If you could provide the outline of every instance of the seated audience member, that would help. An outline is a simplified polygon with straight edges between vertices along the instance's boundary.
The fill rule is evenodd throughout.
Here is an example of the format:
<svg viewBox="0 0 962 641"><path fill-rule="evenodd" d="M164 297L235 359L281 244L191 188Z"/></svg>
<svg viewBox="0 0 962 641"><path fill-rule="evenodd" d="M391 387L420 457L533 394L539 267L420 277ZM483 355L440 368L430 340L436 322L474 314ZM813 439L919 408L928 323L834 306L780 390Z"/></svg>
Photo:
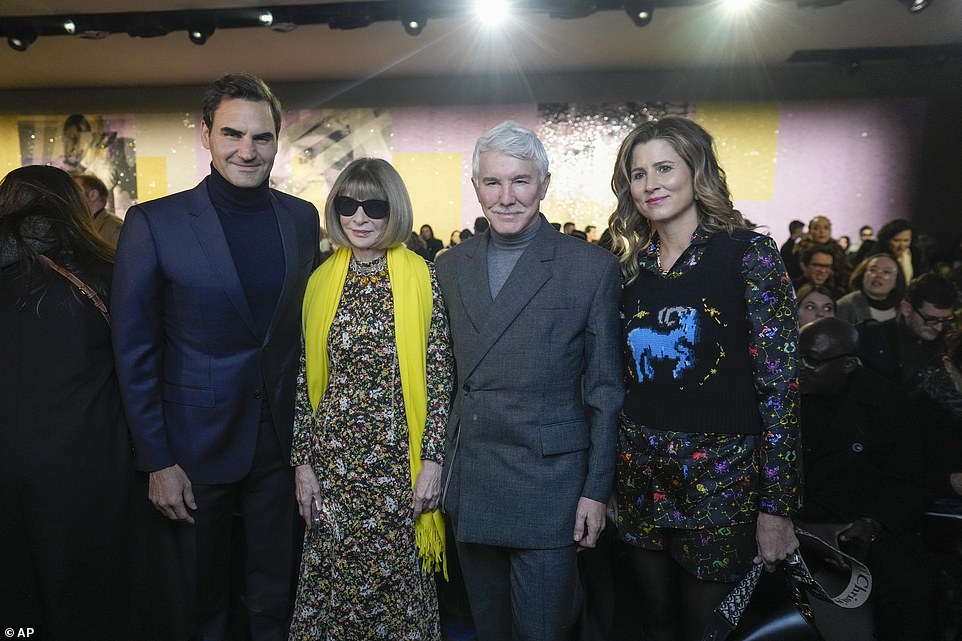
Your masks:
<svg viewBox="0 0 962 641"><path fill-rule="evenodd" d="M474 220L473 227L473 234L475 235L480 234L488 230L489 226L490 226L488 220L483 216L479 216ZM462 236L462 241L466 239Z"/></svg>
<svg viewBox="0 0 962 641"><path fill-rule="evenodd" d="M847 256L850 245L850 238L846 235L842 235L837 239L837 243L839 247Z"/></svg>
<svg viewBox="0 0 962 641"><path fill-rule="evenodd" d="M928 261L923 251L913 247L913 227L907 220L899 218L888 222L879 229L878 238L874 245L866 243L862 247L856 257L858 261L871 254L878 252L885 252L891 254L897 261L903 272L906 282L910 282L914 278L921 275L929 270Z"/></svg>
<svg viewBox="0 0 962 641"><path fill-rule="evenodd" d="M831 249L828 245L810 245L802 251L800 257L802 276L793 281L797 291L804 283L810 283L830 289L833 294L833 298L837 298L840 293L833 278L835 260L835 256Z"/></svg>
<svg viewBox="0 0 962 641"><path fill-rule="evenodd" d="M953 310L958 306L957 293L952 283L943 277L933 274L924 274L910 283L903 298L899 303L896 318L879 323L863 323L857 327L860 337L860 355L865 364L879 372L888 379L903 384L910 390L918 384L921 372L928 367L938 364L941 354L941 338L954 319Z"/></svg>
<svg viewBox="0 0 962 641"><path fill-rule="evenodd" d="M466 228L461 230L460 235L459 233L460 242L463 242L470 238L475 234L469 229Z"/></svg>
<svg viewBox="0 0 962 641"><path fill-rule="evenodd" d="M848 282L851 267L845 253L832 236L832 223L826 216L815 216L809 223L807 232L796 246L796 254L800 261L805 250L813 246L820 246L827 247L833 255L833 285L837 285L840 290L844 284Z"/></svg>
<svg viewBox="0 0 962 641"><path fill-rule="evenodd" d="M584 231L575 229L569 234L572 236L588 242L587 234Z"/></svg>
<svg viewBox="0 0 962 641"><path fill-rule="evenodd" d="M859 236L858 240L852 243L846 252L846 255L851 265L857 265L860 261L856 260L856 256L865 242L866 243L874 244L874 229L869 225L863 225L859 230ZM864 256L868 254L863 254Z"/></svg>
<svg viewBox="0 0 962 641"><path fill-rule="evenodd" d="M905 288L904 277L893 257L886 253L873 255L858 265L853 271L850 280L850 292L837 301L836 315L854 325L871 320L882 322L896 317L898 303L902 300Z"/></svg>
<svg viewBox="0 0 962 641"><path fill-rule="evenodd" d="M453 230L451 234L449 239L449 243L448 248L453 247L461 243L461 230Z"/></svg>
<svg viewBox="0 0 962 641"><path fill-rule="evenodd" d="M878 641L931 641L933 637L931 610L935 592L935 574L917 529L925 509L924 472L920 439L917 435L910 400L897 386L861 365L858 355L857 333L849 323L836 318L824 318L801 328L799 343L799 382L802 396L800 424L805 466L804 504L796 520L799 526L828 540L837 539L842 549L864 561L873 574L872 602L875 637Z"/></svg>
<svg viewBox="0 0 962 641"><path fill-rule="evenodd" d="M427 252L424 255L428 260L433 261L438 251L443 248L443 243L434 236L433 229L429 224L423 224L420 229L420 237L424 244Z"/></svg>
<svg viewBox="0 0 962 641"><path fill-rule="evenodd" d="M567 235L571 235L576 229L576 226L574 222L569 221L564 223L562 232Z"/></svg>
<svg viewBox="0 0 962 641"><path fill-rule="evenodd" d="M836 304L831 291L827 287L816 285L812 283L806 283L800 287L797 293L798 313L798 325L801 327L820 318L827 317L832 317L836 315Z"/></svg>
<svg viewBox="0 0 962 641"><path fill-rule="evenodd" d="M115 249L123 223L122 219L106 209L110 193L106 185L98 177L88 174L81 174L73 178L80 188L93 221L94 231Z"/></svg>
<svg viewBox="0 0 962 641"><path fill-rule="evenodd" d="M584 231L587 241L593 244L598 244L598 237L597 226L593 225L586 226Z"/></svg>
<svg viewBox="0 0 962 641"><path fill-rule="evenodd" d="M943 429L937 435L930 450L935 457L934 465L937 475L935 490L936 496L962 496L962 335L956 334L949 340L940 365L927 369L924 374L918 392L938 405L944 413L943 420L939 422L931 421Z"/></svg>
<svg viewBox="0 0 962 641"><path fill-rule="evenodd" d="M801 276L801 271L798 256L796 253L796 246L803 236L805 227L804 223L800 220L792 220L789 224L789 238L780 246L780 254L788 272L790 277L794 279Z"/></svg>

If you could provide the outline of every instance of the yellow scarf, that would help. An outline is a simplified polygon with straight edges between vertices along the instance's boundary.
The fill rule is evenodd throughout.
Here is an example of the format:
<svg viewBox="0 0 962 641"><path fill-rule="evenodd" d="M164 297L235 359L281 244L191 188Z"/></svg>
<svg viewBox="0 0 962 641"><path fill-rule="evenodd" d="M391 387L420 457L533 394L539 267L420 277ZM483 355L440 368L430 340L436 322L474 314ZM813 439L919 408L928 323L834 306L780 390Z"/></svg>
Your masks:
<svg viewBox="0 0 962 641"><path fill-rule="evenodd" d="M421 445L426 419L427 402L426 373L427 339L430 327L433 301L429 271L423 259L403 246L388 249L387 261L394 308L395 335L405 413L409 434L409 459L412 490L421 466ZM351 249L341 248L312 274L307 286L302 312L306 354L306 372L309 396L315 413L329 381L329 363L327 341L333 318L339 304L351 257ZM442 570L447 580L444 521L437 509L420 515L415 524L415 538L423 568L426 572Z"/></svg>

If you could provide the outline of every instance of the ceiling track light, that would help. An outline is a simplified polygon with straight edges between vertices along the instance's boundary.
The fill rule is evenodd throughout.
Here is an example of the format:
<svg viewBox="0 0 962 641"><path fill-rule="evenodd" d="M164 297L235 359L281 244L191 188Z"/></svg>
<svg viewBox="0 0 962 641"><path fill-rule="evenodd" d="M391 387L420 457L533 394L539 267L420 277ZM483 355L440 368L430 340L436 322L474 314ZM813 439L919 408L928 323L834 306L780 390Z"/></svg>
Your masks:
<svg viewBox="0 0 962 641"><path fill-rule="evenodd" d="M903 4L905 4L907 8L910 13L917 13L923 10L929 6L931 0L902 0Z"/></svg>
<svg viewBox="0 0 962 641"><path fill-rule="evenodd" d="M624 3L625 11L637 27L642 27L646 26L651 22L653 15L654 7L652 2L640 0L629 0Z"/></svg>
<svg viewBox="0 0 962 641"><path fill-rule="evenodd" d="M199 46L205 44L211 35L213 35L215 28L210 25L197 25L192 28L188 29L188 39L194 44Z"/></svg>
<svg viewBox="0 0 962 641"><path fill-rule="evenodd" d="M427 22L427 14L419 0L399 0L399 8L400 20L406 33L411 36L416 36L420 34Z"/></svg>
<svg viewBox="0 0 962 641"><path fill-rule="evenodd" d="M23 33L25 34L12 35L8 37L8 45L17 52L25 52L29 47L32 44L36 41L37 36L34 34Z"/></svg>

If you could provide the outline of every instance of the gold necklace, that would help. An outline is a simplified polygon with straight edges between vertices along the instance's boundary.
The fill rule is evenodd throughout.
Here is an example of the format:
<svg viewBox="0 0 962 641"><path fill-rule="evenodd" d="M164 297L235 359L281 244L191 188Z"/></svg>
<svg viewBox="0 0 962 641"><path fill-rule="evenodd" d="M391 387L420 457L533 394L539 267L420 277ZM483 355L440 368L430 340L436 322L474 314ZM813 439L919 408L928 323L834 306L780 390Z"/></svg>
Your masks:
<svg viewBox="0 0 962 641"><path fill-rule="evenodd" d="M661 246L660 241L660 237L656 239L655 244L656 264L658 269L663 276L668 276L672 268L664 269L662 265L660 248Z"/></svg>

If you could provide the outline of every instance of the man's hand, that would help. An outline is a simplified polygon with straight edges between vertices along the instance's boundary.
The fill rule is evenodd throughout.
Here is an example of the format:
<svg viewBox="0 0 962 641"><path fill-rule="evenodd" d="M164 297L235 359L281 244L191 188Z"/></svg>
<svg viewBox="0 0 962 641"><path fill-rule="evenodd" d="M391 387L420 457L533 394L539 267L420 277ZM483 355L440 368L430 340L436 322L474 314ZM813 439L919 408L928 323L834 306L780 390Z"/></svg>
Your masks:
<svg viewBox="0 0 962 641"><path fill-rule="evenodd" d="M601 533L605 526L606 504L601 502L590 499L586 497L581 497L578 503L574 528L573 538L582 548L594 548Z"/></svg>
<svg viewBox="0 0 962 641"><path fill-rule="evenodd" d="M776 564L798 550L799 542L795 535L793 522L790 517L778 516L759 511L756 526L757 554L753 560L755 564L764 563L766 570L773 571Z"/></svg>
<svg viewBox="0 0 962 641"><path fill-rule="evenodd" d="M312 529L311 507L311 503L314 502L318 510L320 510L322 500L318 481L310 464L303 464L295 467L295 487L296 499L300 516L304 519L308 530Z"/></svg>
<svg viewBox="0 0 962 641"><path fill-rule="evenodd" d="M175 464L169 467L154 471L149 473L149 481L148 498L157 510L169 519L184 522L192 525L195 521L188 511L197 509L194 499L189 478L179 465Z"/></svg>
<svg viewBox="0 0 962 641"><path fill-rule="evenodd" d="M414 511L414 518L417 519L421 513L437 509L441 491L440 483L441 475L441 466L436 462L429 460L422 460L422 466L415 483L413 498L411 506Z"/></svg>

